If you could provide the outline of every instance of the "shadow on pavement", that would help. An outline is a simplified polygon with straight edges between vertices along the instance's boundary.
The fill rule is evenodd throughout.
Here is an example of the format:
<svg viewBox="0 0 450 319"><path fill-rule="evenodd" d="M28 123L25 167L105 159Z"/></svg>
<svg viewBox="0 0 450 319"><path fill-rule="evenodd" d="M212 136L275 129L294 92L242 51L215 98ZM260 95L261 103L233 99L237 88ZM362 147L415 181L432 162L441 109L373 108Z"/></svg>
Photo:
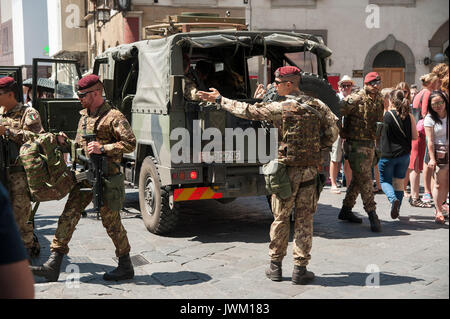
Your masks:
<svg viewBox="0 0 450 319"><path fill-rule="evenodd" d="M86 276L81 275L80 282L86 283L97 284L108 286L121 285L125 283L133 283L137 285L144 285L142 286L152 285L168 287L173 286L181 286L198 284L209 281L212 279L208 274L190 271L168 272L155 272L150 275L135 275L134 279L119 281L107 281L103 280L103 273L114 269L114 267L103 265L96 265L103 269L97 273L92 273Z"/></svg>
<svg viewBox="0 0 450 319"><path fill-rule="evenodd" d="M339 273L324 274L321 276L316 276L315 280L310 285L329 287L358 286L362 287L369 286L388 286L393 285L408 284L419 281L425 281L422 279L413 277L397 275L393 273L387 273L383 272L379 273L371 273L349 272L343 272Z"/></svg>

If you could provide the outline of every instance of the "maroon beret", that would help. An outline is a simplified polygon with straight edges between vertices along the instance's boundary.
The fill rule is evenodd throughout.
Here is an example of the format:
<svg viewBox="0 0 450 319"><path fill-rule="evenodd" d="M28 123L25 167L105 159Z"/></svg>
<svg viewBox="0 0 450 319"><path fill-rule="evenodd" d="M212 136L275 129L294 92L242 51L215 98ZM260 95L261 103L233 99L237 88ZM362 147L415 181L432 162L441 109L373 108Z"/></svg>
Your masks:
<svg viewBox="0 0 450 319"><path fill-rule="evenodd" d="M366 84L374 80L380 80L380 77L378 73L376 72L371 72L366 75L364 80L364 84Z"/></svg>
<svg viewBox="0 0 450 319"><path fill-rule="evenodd" d="M8 88L17 82L11 77L3 77L1 78L0 79L0 89L7 88Z"/></svg>
<svg viewBox="0 0 450 319"><path fill-rule="evenodd" d="M301 71L300 69L294 66L286 66L278 68L275 72L275 76L278 77L282 77L292 75L299 75Z"/></svg>
<svg viewBox="0 0 450 319"><path fill-rule="evenodd" d="M78 90L83 90L87 89L100 82L99 78L97 75L93 74L90 74L80 79L77 84L78 86Z"/></svg>

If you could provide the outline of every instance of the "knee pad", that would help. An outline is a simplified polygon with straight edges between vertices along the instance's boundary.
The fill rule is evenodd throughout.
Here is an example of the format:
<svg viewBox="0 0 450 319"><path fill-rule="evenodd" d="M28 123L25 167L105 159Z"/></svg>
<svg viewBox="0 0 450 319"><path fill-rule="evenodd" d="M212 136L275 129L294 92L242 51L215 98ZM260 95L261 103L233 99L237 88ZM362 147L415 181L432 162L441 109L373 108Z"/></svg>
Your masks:
<svg viewBox="0 0 450 319"><path fill-rule="evenodd" d="M393 178L393 180L392 184L395 191L403 191L404 189L404 178Z"/></svg>

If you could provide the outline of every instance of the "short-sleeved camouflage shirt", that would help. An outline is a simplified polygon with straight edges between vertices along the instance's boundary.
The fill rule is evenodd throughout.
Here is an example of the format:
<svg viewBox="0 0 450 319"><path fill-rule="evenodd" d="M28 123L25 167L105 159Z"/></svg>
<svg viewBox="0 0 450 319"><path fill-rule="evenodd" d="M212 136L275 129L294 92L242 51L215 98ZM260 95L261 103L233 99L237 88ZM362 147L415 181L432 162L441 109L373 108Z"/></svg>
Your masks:
<svg viewBox="0 0 450 319"><path fill-rule="evenodd" d="M23 105L22 103L18 103L15 107L8 111L4 107L0 107L0 123L8 129L10 133L9 135L9 139L15 142L19 147L26 142L29 138L30 133L43 133L44 131L39 113L37 110L30 106Z"/></svg>

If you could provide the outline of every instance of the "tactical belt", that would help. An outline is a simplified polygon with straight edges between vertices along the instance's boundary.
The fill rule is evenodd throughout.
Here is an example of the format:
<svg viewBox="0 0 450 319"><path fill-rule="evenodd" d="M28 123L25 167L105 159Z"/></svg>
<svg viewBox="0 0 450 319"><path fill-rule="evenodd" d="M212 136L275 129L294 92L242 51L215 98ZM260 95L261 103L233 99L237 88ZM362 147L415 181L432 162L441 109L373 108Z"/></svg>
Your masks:
<svg viewBox="0 0 450 319"><path fill-rule="evenodd" d="M300 183L299 188L302 188L316 184L316 178L313 178L313 179Z"/></svg>
<svg viewBox="0 0 450 319"><path fill-rule="evenodd" d="M348 140L350 143L354 143L361 147L366 147L373 148L375 146L374 141L366 140Z"/></svg>
<svg viewBox="0 0 450 319"><path fill-rule="evenodd" d="M23 166L12 166L10 167L9 168L9 173L12 173L25 172L25 170Z"/></svg>

